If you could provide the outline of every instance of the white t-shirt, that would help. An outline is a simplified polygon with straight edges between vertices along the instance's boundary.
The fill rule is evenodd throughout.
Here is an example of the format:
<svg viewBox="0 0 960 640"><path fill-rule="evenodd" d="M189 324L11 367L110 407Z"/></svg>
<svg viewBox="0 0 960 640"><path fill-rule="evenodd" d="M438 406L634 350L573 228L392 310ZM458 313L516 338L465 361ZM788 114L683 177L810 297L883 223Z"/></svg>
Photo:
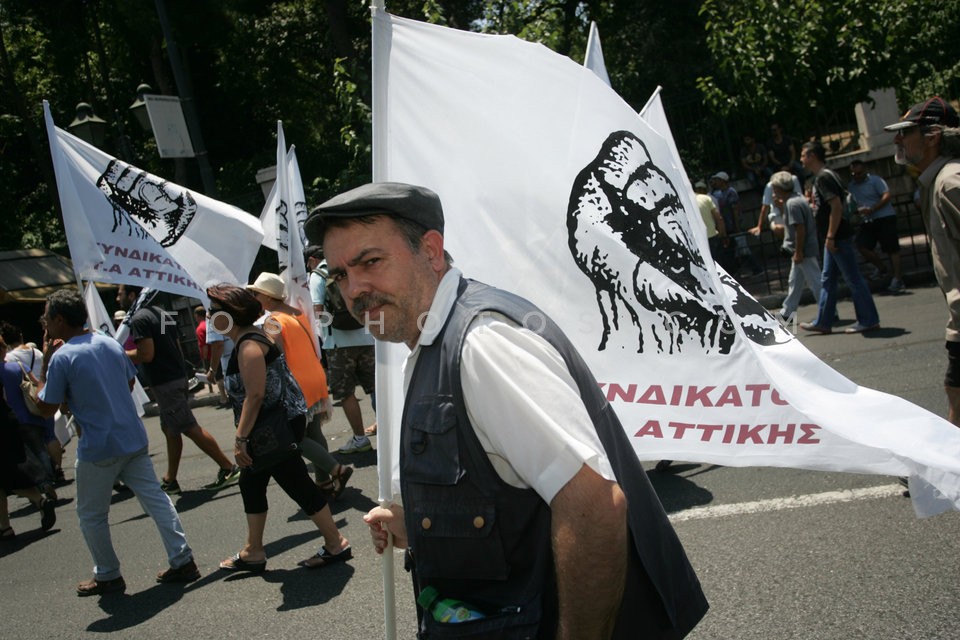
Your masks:
<svg viewBox="0 0 960 640"><path fill-rule="evenodd" d="M466 336L462 351L461 380L467 411L481 445L501 478L511 486L534 489L548 505L554 497L585 464L607 480L615 480L614 473L573 379L556 349L540 336L502 317L484 316L474 321ZM439 320L427 322L417 345L404 363L404 391L408 389L421 345L432 345L455 300L460 277L459 269L451 269L442 279L431 306L430 316Z"/></svg>
<svg viewBox="0 0 960 640"><path fill-rule="evenodd" d="M22 345L8 350L5 358L5 362L15 363L19 362L36 377L39 379L42 368L43 353L38 349Z"/></svg>

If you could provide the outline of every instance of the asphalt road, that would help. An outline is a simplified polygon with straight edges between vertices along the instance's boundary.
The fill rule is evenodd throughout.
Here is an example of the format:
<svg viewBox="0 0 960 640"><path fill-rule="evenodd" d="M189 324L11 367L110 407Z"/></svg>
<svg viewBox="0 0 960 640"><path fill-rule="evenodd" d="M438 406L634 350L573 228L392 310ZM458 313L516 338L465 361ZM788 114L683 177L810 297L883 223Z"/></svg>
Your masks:
<svg viewBox="0 0 960 640"><path fill-rule="evenodd" d="M713 605L691 639L954 639L960 637L960 514L953 512L919 521L891 477L762 468L729 468L678 462L669 474L650 473ZM215 476L215 464L187 443L179 480L185 493L175 501L204 577L186 587L155 584L153 575L166 564L159 536L133 496L117 494L111 513L112 532L128 588L124 596L77 598L74 584L90 576L90 559L77 527L73 484L61 488L57 524L47 535L39 531L39 515L20 498L9 499L18 541L0 546L0 638L75 638L105 635L136 639L293 638L351 639L383 637L381 562L370 546L361 517L376 500L375 452L341 458L358 466L350 487L334 506L335 519L354 544L354 561L316 572L299 569L295 563L317 551L316 529L278 488L271 484L267 532L268 571L261 576L233 575L217 570L217 562L238 550L246 533L239 492L235 486L214 493L201 488ZM941 383L946 358L942 344L945 306L937 287L916 287L899 296L876 296L884 329L871 335L802 336L803 343L830 365L859 384L896 394L941 415L945 409ZM413 638L415 625L410 585L399 562L395 562L399 638ZM198 419L226 449L234 433L230 414L210 407L195 409ZM146 419L156 469L163 471L165 452L156 417ZM334 449L347 439L346 425L341 413L324 428ZM841 318L852 324L852 303L840 304ZM69 446L65 465L69 479L75 446ZM800 308L803 320L814 314L810 306ZM365 419L373 419L368 402L363 402ZM590 549L584 549L583 562L590 562Z"/></svg>

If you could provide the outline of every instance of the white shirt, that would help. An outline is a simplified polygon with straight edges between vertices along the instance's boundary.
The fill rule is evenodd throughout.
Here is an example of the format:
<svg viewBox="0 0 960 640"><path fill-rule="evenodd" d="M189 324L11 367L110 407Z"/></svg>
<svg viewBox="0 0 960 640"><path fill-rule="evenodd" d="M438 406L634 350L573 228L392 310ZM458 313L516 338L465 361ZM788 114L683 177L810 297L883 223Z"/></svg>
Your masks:
<svg viewBox="0 0 960 640"><path fill-rule="evenodd" d="M467 413L481 444L501 478L510 485L522 488L532 487L547 504L585 464L608 480L615 480L615 476L573 379L556 349L533 331L516 325L502 316L488 315L474 319L464 341L461 364L461 380ZM454 303L461 273L453 267L442 279L431 306L429 317L438 320L427 322L417 344L404 363L404 393L408 389L421 345L428 346L434 342Z"/></svg>
<svg viewBox="0 0 960 640"><path fill-rule="evenodd" d="M42 368L43 353L38 349L20 345L7 351L5 358L5 362L11 363L16 362L22 363L23 367L29 371L39 379Z"/></svg>

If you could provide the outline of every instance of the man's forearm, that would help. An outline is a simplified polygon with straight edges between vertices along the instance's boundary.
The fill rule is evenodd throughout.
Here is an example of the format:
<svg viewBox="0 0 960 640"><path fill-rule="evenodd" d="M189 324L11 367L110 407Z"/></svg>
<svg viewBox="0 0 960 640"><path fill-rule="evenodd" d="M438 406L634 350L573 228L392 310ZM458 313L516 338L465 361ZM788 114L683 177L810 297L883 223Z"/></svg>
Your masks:
<svg viewBox="0 0 960 640"><path fill-rule="evenodd" d="M556 569L559 609L558 639L609 638L613 630L623 591L626 572L627 548L626 500L618 485L606 480L585 465L551 501L552 545Z"/></svg>
<svg viewBox="0 0 960 640"><path fill-rule="evenodd" d="M828 223L827 240L833 240L840 225L842 217L842 209L839 197L830 200L830 211Z"/></svg>

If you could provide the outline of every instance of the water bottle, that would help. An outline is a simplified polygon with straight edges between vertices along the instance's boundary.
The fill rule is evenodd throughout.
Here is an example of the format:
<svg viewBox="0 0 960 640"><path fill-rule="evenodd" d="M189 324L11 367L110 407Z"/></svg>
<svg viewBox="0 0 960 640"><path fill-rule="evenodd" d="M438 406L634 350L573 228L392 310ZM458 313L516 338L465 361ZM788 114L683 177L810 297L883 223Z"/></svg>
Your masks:
<svg viewBox="0 0 960 640"><path fill-rule="evenodd" d="M428 586L423 589L417 599L418 604L425 610L429 612L437 622L452 624L482 619L486 616L479 611L472 609L470 605L454 599L440 599L438 591L434 587Z"/></svg>

